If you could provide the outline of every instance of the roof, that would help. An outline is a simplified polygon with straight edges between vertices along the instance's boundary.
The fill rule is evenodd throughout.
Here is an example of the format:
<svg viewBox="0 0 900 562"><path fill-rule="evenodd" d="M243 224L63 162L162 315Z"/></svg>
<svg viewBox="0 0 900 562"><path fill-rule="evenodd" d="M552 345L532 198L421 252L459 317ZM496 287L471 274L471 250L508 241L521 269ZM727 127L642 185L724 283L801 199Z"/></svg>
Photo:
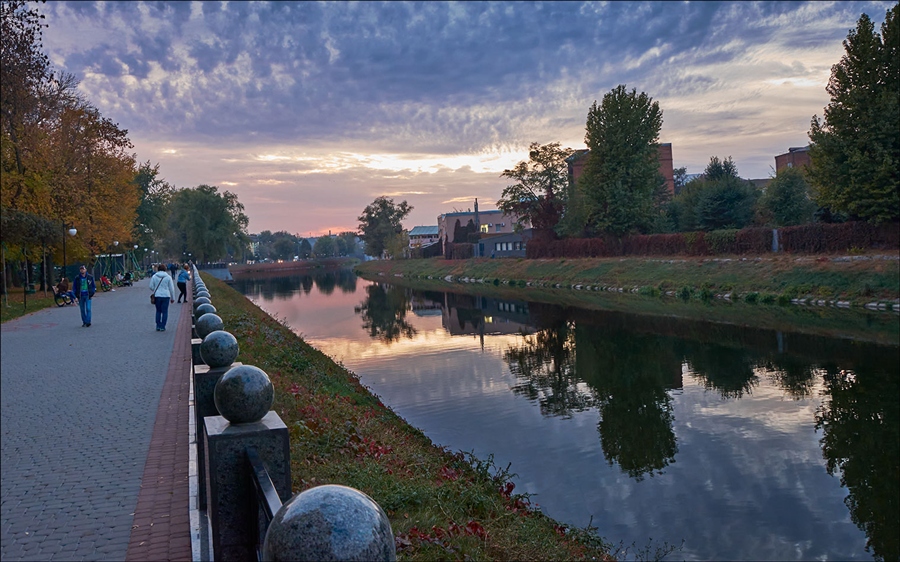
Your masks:
<svg viewBox="0 0 900 562"><path fill-rule="evenodd" d="M436 236L440 233L437 225L432 226L415 226L409 233L410 236Z"/></svg>
<svg viewBox="0 0 900 562"><path fill-rule="evenodd" d="M448 217L459 216L475 215L475 211L465 211L461 212L444 213L438 216ZM498 210L479 210L477 214L481 215L502 214L502 211Z"/></svg>

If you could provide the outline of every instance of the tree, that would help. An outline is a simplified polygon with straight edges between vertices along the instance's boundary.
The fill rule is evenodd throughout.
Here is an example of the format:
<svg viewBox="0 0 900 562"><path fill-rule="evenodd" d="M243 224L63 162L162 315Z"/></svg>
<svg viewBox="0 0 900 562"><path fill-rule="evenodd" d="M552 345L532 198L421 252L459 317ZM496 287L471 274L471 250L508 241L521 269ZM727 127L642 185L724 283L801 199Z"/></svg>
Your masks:
<svg viewBox="0 0 900 562"><path fill-rule="evenodd" d="M395 206L393 199L382 196L376 199L364 209L363 214L357 218L360 222L359 230L366 246L366 255L381 257L385 250L390 240L400 234L403 230L401 221L414 209L405 201Z"/></svg>
<svg viewBox="0 0 900 562"><path fill-rule="evenodd" d="M816 207L809 195L809 188L803 172L797 168L785 168L778 172L776 176L768 185L759 202L759 209L763 219L769 225L778 227L804 224L812 222Z"/></svg>
<svg viewBox="0 0 900 562"><path fill-rule="evenodd" d="M337 244L332 236L328 235L324 236L320 236L316 241L313 247L313 254L317 257L333 257L337 252Z"/></svg>
<svg viewBox="0 0 900 562"><path fill-rule="evenodd" d="M680 194L681 190L687 183L687 171L686 167L681 167L673 169L674 193L676 196Z"/></svg>
<svg viewBox="0 0 900 562"><path fill-rule="evenodd" d="M520 229L530 224L535 230L551 232L558 222L565 205L568 182L568 171L565 159L573 153L572 149L560 147L559 142L542 145L533 142L529 148L529 160L520 162L514 168L505 170L501 175L517 182L504 188L501 198L497 203L497 207L505 213L517 217L516 228Z"/></svg>
<svg viewBox="0 0 900 562"><path fill-rule="evenodd" d="M647 229L654 219L655 196L664 180L658 169L658 140L662 122L662 113L658 105L646 93L628 92L623 84L605 94L600 105L595 101L588 112L585 141L589 150L583 173L575 185L559 228L561 233L571 236L593 236L608 233L620 236L635 230Z"/></svg>
<svg viewBox="0 0 900 562"><path fill-rule="evenodd" d="M749 225L753 221L758 191L751 183L740 178L735 164L730 157L721 162L718 157L712 156L702 178L689 182L674 199L668 210L670 219L679 231L728 229L738 229Z"/></svg>
<svg viewBox="0 0 900 562"><path fill-rule="evenodd" d="M311 256L313 251L310 242L305 238L300 241L299 252L298 256L302 259L307 259Z"/></svg>
<svg viewBox="0 0 900 562"><path fill-rule="evenodd" d="M272 256L276 259L291 260L298 250L298 245L295 237L291 234L285 231L279 231L274 234L274 241L272 245Z"/></svg>
<svg viewBox="0 0 900 562"><path fill-rule="evenodd" d="M140 197L133 235L135 242L143 247L154 247L156 240L160 237L160 233L164 232L169 202L174 192L174 187L163 179L159 178L159 164L151 165L149 160L140 165L134 178L133 183L137 186Z"/></svg>
<svg viewBox="0 0 900 562"><path fill-rule="evenodd" d="M832 99L825 109L823 122L813 115L809 134L811 166L810 180L816 190L816 202L834 212L845 212L854 217L876 223L900 220L900 134L900 67L900 3L887 11L880 37L868 15L863 14L843 42L845 53L840 62L834 65L826 90Z"/></svg>
<svg viewBox="0 0 900 562"><path fill-rule="evenodd" d="M342 256L351 256L357 253L357 236L356 232L346 231L338 234L336 239L337 249L337 253Z"/></svg>
<svg viewBox="0 0 900 562"><path fill-rule="evenodd" d="M164 240L163 248L171 255L181 255L185 252L190 252L195 261L203 262L219 260L227 256L229 247L238 248L245 246L248 240L246 230L249 220L243 212L244 208L235 195L227 190L221 195L215 186L201 185L196 188L179 190L175 192L172 198L168 220L168 235Z"/></svg>

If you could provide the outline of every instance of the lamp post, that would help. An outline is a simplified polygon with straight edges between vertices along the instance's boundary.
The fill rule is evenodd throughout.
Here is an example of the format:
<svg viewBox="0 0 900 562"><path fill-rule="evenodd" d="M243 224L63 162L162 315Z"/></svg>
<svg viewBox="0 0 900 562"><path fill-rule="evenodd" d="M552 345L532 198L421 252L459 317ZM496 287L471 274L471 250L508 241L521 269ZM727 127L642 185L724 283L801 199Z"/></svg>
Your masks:
<svg viewBox="0 0 900 562"><path fill-rule="evenodd" d="M62 272L61 277L66 277L67 260L66 249L66 234L68 233L69 235L74 237L77 233L77 231L74 227L67 230L66 229L67 224L63 223L63 243L64 259L63 268Z"/></svg>

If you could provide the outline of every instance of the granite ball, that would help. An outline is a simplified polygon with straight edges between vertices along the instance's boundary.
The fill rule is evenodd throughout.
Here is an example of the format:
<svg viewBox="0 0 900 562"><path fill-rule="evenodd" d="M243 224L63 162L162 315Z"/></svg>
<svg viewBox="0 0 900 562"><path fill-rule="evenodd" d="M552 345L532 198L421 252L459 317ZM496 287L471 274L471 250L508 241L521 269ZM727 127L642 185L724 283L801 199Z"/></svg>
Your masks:
<svg viewBox="0 0 900 562"><path fill-rule="evenodd" d="M198 297L194 299L193 306L194 311L196 312L197 307L201 304L210 304L211 302L209 298L207 297Z"/></svg>
<svg viewBox="0 0 900 562"><path fill-rule="evenodd" d="M205 288L197 291L196 297L202 297L211 298L211 296L209 292Z"/></svg>
<svg viewBox="0 0 900 562"><path fill-rule="evenodd" d="M199 317L207 313L216 313L217 311L216 307L210 303L205 303L198 306L195 311L195 315Z"/></svg>
<svg viewBox="0 0 900 562"><path fill-rule="evenodd" d="M241 365L230 369L216 382L214 393L214 402L220 414L232 424L250 423L259 421L269 412L274 400L274 388L267 374L262 370L256 367L248 365Z"/></svg>
<svg viewBox="0 0 900 562"><path fill-rule="evenodd" d="M231 365L237 357L239 352L239 347L236 338L228 332L222 330L218 330L210 333L205 337L200 345L200 354L201 358L205 364L212 368L225 367Z"/></svg>
<svg viewBox="0 0 900 562"><path fill-rule="evenodd" d="M355 489L338 485L324 485L309 489L296 495L283 505L274 516L265 537L263 549L263 560L272 561L305 560L396 561L395 543L389 520L383 510L371 497Z"/></svg>
<svg viewBox="0 0 900 562"><path fill-rule="evenodd" d="M198 317L195 323L196 332L199 338L203 339L209 334L214 331L220 330L224 330L224 324L221 318L217 315L213 313L206 313Z"/></svg>

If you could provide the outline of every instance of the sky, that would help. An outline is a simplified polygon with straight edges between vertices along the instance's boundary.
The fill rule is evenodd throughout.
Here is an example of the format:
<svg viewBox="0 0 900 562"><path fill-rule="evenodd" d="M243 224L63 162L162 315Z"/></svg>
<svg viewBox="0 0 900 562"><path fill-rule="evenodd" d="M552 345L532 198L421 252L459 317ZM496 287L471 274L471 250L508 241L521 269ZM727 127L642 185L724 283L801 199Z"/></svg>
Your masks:
<svg viewBox="0 0 900 562"><path fill-rule="evenodd" d="M529 144L559 142L563 147L584 148L585 121L590 105L619 84L651 96L664 112L660 141L673 143L674 166L701 173L711 156L732 157L742 178L765 178L774 175L774 156L805 145L812 115L821 116L829 98L825 90L831 67L843 56L842 42L864 12L879 28L892 2L55 2L37 6L47 19L42 45L56 69L80 79L79 91L106 117L128 130L138 161L159 164L160 176L178 189L207 184L236 194L250 220L249 233L283 230L306 237L357 229L363 209L381 195L414 207L403 226L435 225L439 214L470 209L477 197L480 210L494 209L508 181L500 174L526 158Z"/></svg>

